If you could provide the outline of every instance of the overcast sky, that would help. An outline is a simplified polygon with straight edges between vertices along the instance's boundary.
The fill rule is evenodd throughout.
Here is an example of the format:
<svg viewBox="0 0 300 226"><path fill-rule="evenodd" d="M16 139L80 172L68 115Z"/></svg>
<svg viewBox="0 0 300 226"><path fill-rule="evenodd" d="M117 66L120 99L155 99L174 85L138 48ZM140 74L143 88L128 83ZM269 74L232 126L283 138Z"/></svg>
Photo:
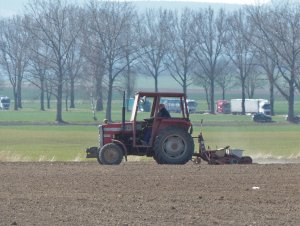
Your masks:
<svg viewBox="0 0 300 226"><path fill-rule="evenodd" d="M23 6L30 0L0 0L0 16L5 17L5 16L9 16L15 14L21 13L23 9ZM251 4L264 3L270 0L188 0L186 1L195 2L200 2L219 3L223 3L242 4ZM74 2L87 2L89 0L74 0ZM168 1L181 1L183 2L187 0L165 0ZM69 0L69 2L73 2L72 0Z"/></svg>

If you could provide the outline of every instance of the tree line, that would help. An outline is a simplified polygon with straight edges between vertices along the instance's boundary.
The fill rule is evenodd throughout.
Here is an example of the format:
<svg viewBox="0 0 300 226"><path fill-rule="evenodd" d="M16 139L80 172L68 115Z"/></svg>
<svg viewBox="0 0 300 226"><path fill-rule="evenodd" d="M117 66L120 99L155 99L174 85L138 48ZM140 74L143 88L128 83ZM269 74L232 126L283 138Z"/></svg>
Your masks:
<svg viewBox="0 0 300 226"><path fill-rule="evenodd" d="M13 91L14 111L22 107L22 85L28 81L40 89L40 111L50 107L51 96L56 98L56 122L63 122L62 114L64 98L68 107L75 108L76 83L81 83L94 99L99 100L95 103L97 112L103 110L103 97L107 98L106 107L106 118L111 121L111 111L113 92L117 89L126 90L128 97L134 94L136 76L147 75L154 79L154 92L159 90L159 79L162 74L169 74L181 87L185 94L191 84L197 84L205 90L207 104L210 112L215 113L215 93L217 89L221 90L224 100L226 91L233 85L241 87L241 99L253 98L256 88L267 82L263 87L269 87L269 98L273 115L276 89L288 102L288 120L293 122L294 114L295 97L300 90L300 5L286 3L248 6L232 11L208 8L196 10L186 8L180 12L166 9L138 11L132 3L109 1L89 1L83 7L63 0L34 0L25 6L24 14L0 19L0 76L8 78ZM242 100L242 109L245 114L245 104Z"/></svg>

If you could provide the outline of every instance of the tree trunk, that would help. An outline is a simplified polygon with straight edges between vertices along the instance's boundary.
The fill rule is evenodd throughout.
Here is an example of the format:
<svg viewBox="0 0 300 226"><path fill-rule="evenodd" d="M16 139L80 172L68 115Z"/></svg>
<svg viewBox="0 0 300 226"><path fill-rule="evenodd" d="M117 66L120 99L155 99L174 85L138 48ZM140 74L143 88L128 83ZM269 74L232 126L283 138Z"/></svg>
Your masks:
<svg viewBox="0 0 300 226"><path fill-rule="evenodd" d="M74 84L75 82L73 77L71 77L70 82L70 108L75 108L75 91L74 93L75 86L74 88L75 84Z"/></svg>
<svg viewBox="0 0 300 226"><path fill-rule="evenodd" d="M112 97L113 89L113 72L112 65L110 65L108 74L109 72L108 79L109 77L108 90L107 104L106 113L106 119L110 122L112 121L111 114Z"/></svg>
<svg viewBox="0 0 300 226"><path fill-rule="evenodd" d="M270 81L270 88L269 86L270 96L270 105L271 115L273 116L275 115L274 106L274 100L275 102L274 93L274 86Z"/></svg>
<svg viewBox="0 0 300 226"><path fill-rule="evenodd" d="M206 99L208 110L210 113L210 108L209 95L208 88L206 87L204 87L205 91Z"/></svg>
<svg viewBox="0 0 300 226"><path fill-rule="evenodd" d="M21 93L22 85L22 80L21 76L18 76L17 81L17 100L18 108L22 108L22 93L21 95L22 91Z"/></svg>
<svg viewBox="0 0 300 226"><path fill-rule="evenodd" d="M60 74L58 79L59 79L57 90L57 102L56 117L56 121L60 123L64 122L63 121L62 116L62 101L63 85L63 78L62 74Z"/></svg>
<svg viewBox="0 0 300 226"><path fill-rule="evenodd" d="M40 86L41 84L40 89L40 109L41 111L45 111L44 98L45 100L45 89L44 85L45 87L44 79L41 75L40 77Z"/></svg>
<svg viewBox="0 0 300 226"><path fill-rule="evenodd" d="M157 74L154 78L155 84L155 92L158 92L158 78Z"/></svg>
<svg viewBox="0 0 300 226"><path fill-rule="evenodd" d="M47 109L50 109L51 107L51 102L50 104L51 100L51 95L47 94Z"/></svg>
<svg viewBox="0 0 300 226"><path fill-rule="evenodd" d="M102 78L104 77L100 76L96 76L96 80L95 91L97 100L96 103L96 111L103 111L103 102L102 85Z"/></svg>
<svg viewBox="0 0 300 226"><path fill-rule="evenodd" d="M243 78L241 81L242 85L241 83L242 89L242 115L245 115L246 112L245 107L245 101L246 97L245 90L245 81Z"/></svg>
<svg viewBox="0 0 300 226"><path fill-rule="evenodd" d="M294 85L294 81L292 78L289 83L289 90L288 107L288 120L289 122L293 122L294 120L294 92L295 94Z"/></svg>
<svg viewBox="0 0 300 226"><path fill-rule="evenodd" d="M65 100L65 110L68 111L68 95L66 93Z"/></svg>
<svg viewBox="0 0 300 226"><path fill-rule="evenodd" d="M132 74L129 59L127 61L127 67L126 84L126 91L127 103L128 103L130 96L131 98L134 94L135 80L135 76L136 75Z"/></svg>
<svg viewBox="0 0 300 226"><path fill-rule="evenodd" d="M210 108L210 112L211 114L215 114L215 106L214 102L215 102L214 98L215 100L214 95L214 79L211 78L210 81L210 103L211 107Z"/></svg>
<svg viewBox="0 0 300 226"><path fill-rule="evenodd" d="M45 85L46 95L47 105L47 109L50 109L51 107L51 88L50 88L48 83L46 80Z"/></svg>
<svg viewBox="0 0 300 226"><path fill-rule="evenodd" d="M113 83L111 78L109 82L108 93L107 103L106 112L106 118L110 123L112 120L111 116L111 112L112 96L112 91Z"/></svg>
<svg viewBox="0 0 300 226"><path fill-rule="evenodd" d="M40 91L40 109L41 111L45 111L44 98L44 88L42 84Z"/></svg>
<svg viewBox="0 0 300 226"><path fill-rule="evenodd" d="M41 111L45 111L44 100L44 89L41 89L40 92L40 109Z"/></svg>
<svg viewBox="0 0 300 226"><path fill-rule="evenodd" d="M225 87L222 87L222 99L225 100Z"/></svg>
<svg viewBox="0 0 300 226"><path fill-rule="evenodd" d="M182 90L185 95L186 95L187 91L186 89L187 87L186 83L186 79L183 79L182 84ZM186 76L183 77L186 78Z"/></svg>
<svg viewBox="0 0 300 226"><path fill-rule="evenodd" d="M17 92L16 87L13 87L14 101L14 110L17 111L18 109L18 96Z"/></svg>

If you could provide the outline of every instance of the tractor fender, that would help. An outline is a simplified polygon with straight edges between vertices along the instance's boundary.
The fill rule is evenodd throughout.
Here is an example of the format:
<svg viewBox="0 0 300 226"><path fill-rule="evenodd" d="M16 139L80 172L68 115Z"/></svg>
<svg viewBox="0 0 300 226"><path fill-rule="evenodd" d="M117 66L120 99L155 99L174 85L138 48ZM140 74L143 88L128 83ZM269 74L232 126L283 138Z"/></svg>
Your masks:
<svg viewBox="0 0 300 226"><path fill-rule="evenodd" d="M127 160L127 154L128 152L126 147L124 143L119 140L112 139L112 143L115 143L122 147L123 152L126 162Z"/></svg>

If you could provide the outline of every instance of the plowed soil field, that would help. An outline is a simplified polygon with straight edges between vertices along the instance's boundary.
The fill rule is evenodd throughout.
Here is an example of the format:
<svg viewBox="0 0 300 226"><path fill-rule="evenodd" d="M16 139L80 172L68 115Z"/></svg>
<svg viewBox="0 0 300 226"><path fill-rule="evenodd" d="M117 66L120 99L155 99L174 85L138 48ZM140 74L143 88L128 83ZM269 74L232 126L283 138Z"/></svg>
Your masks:
<svg viewBox="0 0 300 226"><path fill-rule="evenodd" d="M185 165L158 165L154 162L125 162L118 166L101 166L96 162L63 163L59 162L24 163L0 163L0 225L164 225L300 225L300 164L275 164L225 165L215 166L202 163L198 165L191 162Z"/></svg>

